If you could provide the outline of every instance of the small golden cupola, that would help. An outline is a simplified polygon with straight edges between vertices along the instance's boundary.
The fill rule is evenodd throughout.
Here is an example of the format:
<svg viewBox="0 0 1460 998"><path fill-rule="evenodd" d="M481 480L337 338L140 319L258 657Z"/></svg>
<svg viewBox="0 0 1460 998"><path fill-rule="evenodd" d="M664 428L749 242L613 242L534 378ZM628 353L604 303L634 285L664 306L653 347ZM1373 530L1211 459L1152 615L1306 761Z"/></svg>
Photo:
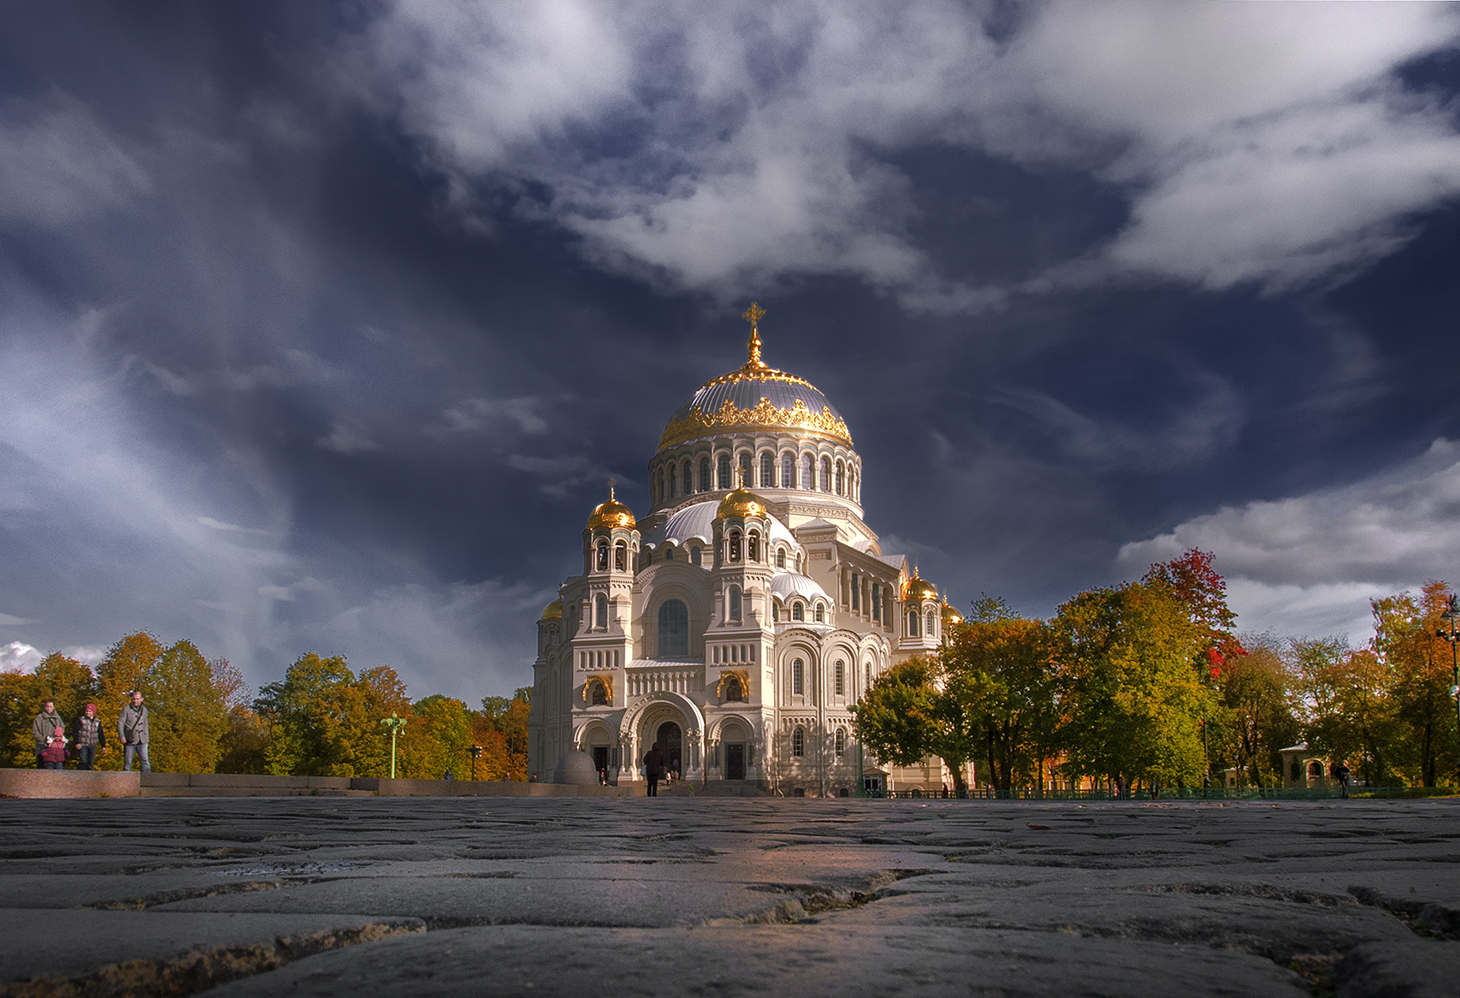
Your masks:
<svg viewBox="0 0 1460 998"><path fill-rule="evenodd" d="M764 500L752 492L745 488L745 473L743 468L738 471L739 483L736 489L727 494L719 503L716 514L717 518L735 517L746 518L766 516L767 509Z"/></svg>
<svg viewBox="0 0 1460 998"><path fill-rule="evenodd" d="M630 509L617 501L614 496L615 482L610 480L610 496L608 501L597 505L590 516L587 526L589 530L622 528L631 530L636 528L636 520Z"/></svg>
<svg viewBox="0 0 1460 998"><path fill-rule="evenodd" d="M902 596L904 602L930 600L939 600L937 588L931 583L919 577L917 566L915 564L912 577L907 580L903 587Z"/></svg>
<svg viewBox="0 0 1460 998"><path fill-rule="evenodd" d="M942 600L942 607L941 611L944 633L946 634L949 629L964 622L964 617L958 610L947 602L945 593Z"/></svg>
<svg viewBox="0 0 1460 998"><path fill-rule="evenodd" d="M557 620L563 619L563 600L559 597L547 605L539 618L544 621Z"/></svg>

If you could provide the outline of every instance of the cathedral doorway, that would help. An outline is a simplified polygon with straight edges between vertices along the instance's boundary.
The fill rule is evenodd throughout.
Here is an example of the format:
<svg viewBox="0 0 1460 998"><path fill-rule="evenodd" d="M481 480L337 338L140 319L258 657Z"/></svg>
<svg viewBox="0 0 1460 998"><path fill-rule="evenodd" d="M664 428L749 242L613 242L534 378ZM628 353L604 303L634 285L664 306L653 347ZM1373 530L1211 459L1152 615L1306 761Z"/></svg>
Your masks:
<svg viewBox="0 0 1460 998"><path fill-rule="evenodd" d="M682 737L680 725L672 722L665 722L658 727L656 739L666 760L666 767L670 772L683 773L681 762L682 754Z"/></svg>
<svg viewBox="0 0 1460 998"><path fill-rule="evenodd" d="M725 780L742 780L746 779L745 754L745 745L741 743L725 745Z"/></svg>
<svg viewBox="0 0 1460 998"><path fill-rule="evenodd" d="M593 746L591 751L594 761L595 769L601 773L607 770L609 762L609 746L603 745L601 746Z"/></svg>

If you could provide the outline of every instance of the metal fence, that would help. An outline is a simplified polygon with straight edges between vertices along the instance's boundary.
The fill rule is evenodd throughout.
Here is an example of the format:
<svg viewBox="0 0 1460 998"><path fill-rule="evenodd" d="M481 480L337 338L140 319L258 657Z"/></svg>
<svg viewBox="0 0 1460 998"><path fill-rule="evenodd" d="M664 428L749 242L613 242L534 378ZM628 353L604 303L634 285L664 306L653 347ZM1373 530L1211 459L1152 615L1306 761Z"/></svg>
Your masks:
<svg viewBox="0 0 1460 998"><path fill-rule="evenodd" d="M1341 798L1342 790L1335 786L1311 788L1247 787L1240 788L1210 787L1161 788L1157 793L1147 788L1130 790L1123 797L1112 791L1103 789L1060 789L1015 788L1011 790L995 790L991 788L969 788L965 794L957 794L951 789L946 791L914 789L866 791L864 797L886 799L947 799L1084 801L1091 800L1321 800ZM1452 795L1455 791L1445 788L1371 787L1350 785L1350 798L1411 798Z"/></svg>

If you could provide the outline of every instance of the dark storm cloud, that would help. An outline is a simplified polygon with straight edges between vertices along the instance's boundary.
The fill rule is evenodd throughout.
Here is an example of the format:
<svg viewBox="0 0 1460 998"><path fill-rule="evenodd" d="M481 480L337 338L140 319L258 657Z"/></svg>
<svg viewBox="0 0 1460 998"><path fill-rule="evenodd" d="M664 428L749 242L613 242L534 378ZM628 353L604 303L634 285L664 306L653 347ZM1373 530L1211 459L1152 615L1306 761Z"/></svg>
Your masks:
<svg viewBox="0 0 1460 998"><path fill-rule="evenodd" d="M11 7L0 35L0 558L0 662L33 662L36 648L97 649L131 628L190 638L266 683L307 648L398 667L417 695L437 690L474 699L527 683L535 616L579 563L579 530L611 475L635 509L648 506L642 470L673 407L700 382L741 362L744 299L762 300L769 362L812 379L845 414L865 461L868 521L962 603L986 589L1040 614L1080 587L1110 581L1191 542L1216 549L1247 622L1290 629L1349 628L1374 588L1418 584L1460 553L1449 519L1456 378L1429 360L1458 304L1446 266L1460 246L1454 13L1441 6L1084 5L984 9L965 6L527 4L285 4Z"/></svg>

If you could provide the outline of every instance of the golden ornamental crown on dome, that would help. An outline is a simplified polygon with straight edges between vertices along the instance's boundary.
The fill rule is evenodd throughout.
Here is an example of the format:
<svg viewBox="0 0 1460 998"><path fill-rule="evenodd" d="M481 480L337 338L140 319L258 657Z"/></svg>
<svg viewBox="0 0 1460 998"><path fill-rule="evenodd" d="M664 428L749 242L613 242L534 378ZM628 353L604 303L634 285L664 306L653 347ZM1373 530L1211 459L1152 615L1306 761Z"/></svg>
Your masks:
<svg viewBox="0 0 1460 998"><path fill-rule="evenodd" d="M543 611L540 618L542 620L561 620L563 617L563 602L561 596L548 604Z"/></svg>
<svg viewBox="0 0 1460 998"><path fill-rule="evenodd" d="M807 430L852 446L852 441L846 423L828 403L820 391L803 378L769 367L761 358L762 342L758 332L758 320L767 313L754 301L743 317L751 323L751 335L747 345L749 361L741 368L705 382L695 394L687 411L682 407L666 427L660 441L660 449L691 439L708 431L738 428L767 428Z"/></svg>
<svg viewBox="0 0 1460 998"><path fill-rule="evenodd" d="M939 598L937 588L929 582L919 577L917 566L915 565L912 577L907 580L903 587L902 597L904 601L916 601Z"/></svg>
<svg viewBox="0 0 1460 998"><path fill-rule="evenodd" d="M596 505L588 521L588 530L604 528L611 529L615 528L634 529L636 525L635 517L628 507L616 501L614 494L615 480L610 480L610 496L609 501Z"/></svg>
<svg viewBox="0 0 1460 998"><path fill-rule="evenodd" d="M735 516L743 518L765 516L767 507L761 498L744 487L745 470L738 469L739 483L737 488L726 495L718 505L716 516L720 518Z"/></svg>

